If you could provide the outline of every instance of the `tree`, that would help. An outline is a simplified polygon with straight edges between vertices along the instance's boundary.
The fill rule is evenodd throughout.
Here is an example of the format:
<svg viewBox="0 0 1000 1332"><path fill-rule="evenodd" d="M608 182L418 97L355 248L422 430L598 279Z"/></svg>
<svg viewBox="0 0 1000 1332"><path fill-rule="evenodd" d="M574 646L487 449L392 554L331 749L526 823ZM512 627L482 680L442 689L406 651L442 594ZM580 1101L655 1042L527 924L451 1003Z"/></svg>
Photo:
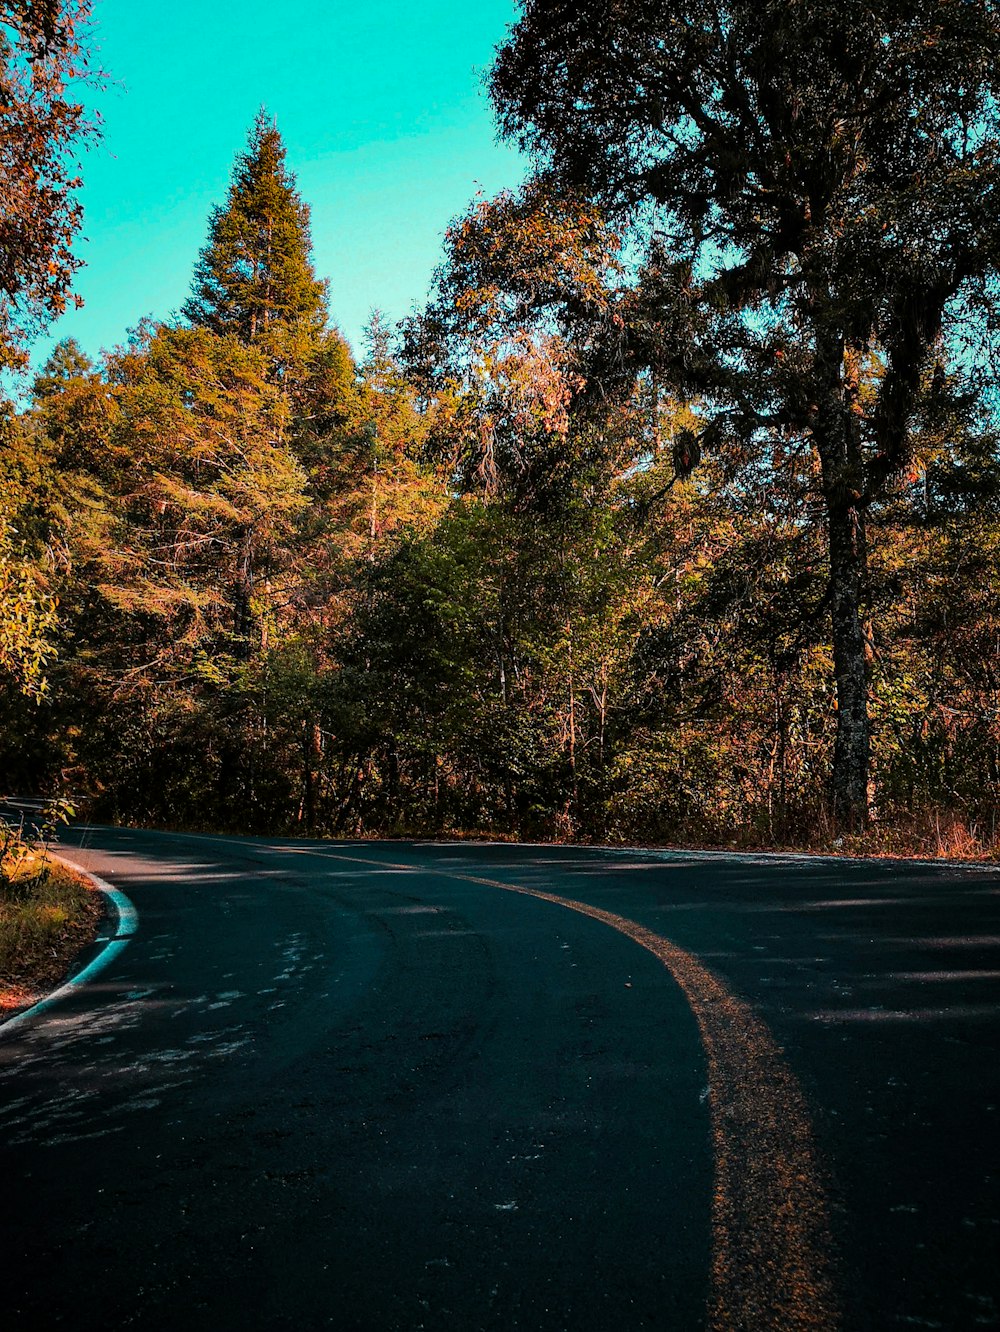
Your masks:
<svg viewBox="0 0 1000 1332"><path fill-rule="evenodd" d="M424 461L428 430L427 416L418 411L414 391L395 355L391 333L378 309L373 311L364 335L366 354L359 367L350 413L339 432L329 440L326 474L326 508L342 557L371 565L396 536L431 525L439 515L446 495L441 480Z"/></svg>
<svg viewBox="0 0 1000 1332"><path fill-rule="evenodd" d="M250 132L246 150L237 157L225 206L215 208L210 217L208 242L199 256L191 295L182 312L193 325L220 335L233 335L247 344L265 344L277 334L282 339L286 356L293 351L296 335L310 348L323 329L327 318L326 284L315 277L311 262L309 209L296 192L295 178L285 167L285 148L279 132L261 109Z"/></svg>
<svg viewBox="0 0 1000 1332"><path fill-rule="evenodd" d="M516 496L522 504L558 506L583 485L604 483L622 462L621 450L608 447L610 435L629 436L629 430L609 429L605 412L596 437L588 428L588 397L591 353L615 318L618 238L610 232L594 207L568 197L559 198L535 181L516 195L504 191L493 200L479 199L446 230L446 256L436 275L435 291L425 312L407 324L405 350L410 372L426 401L437 404L433 432L438 453L448 457L457 483L467 490ZM635 460L630 440L625 440L626 466Z"/></svg>
<svg viewBox="0 0 1000 1332"><path fill-rule="evenodd" d="M64 392L67 382L89 376L94 370L94 363L73 337L62 340L55 346L35 379L32 388L33 397L37 401L58 397Z"/></svg>
<svg viewBox="0 0 1000 1332"><path fill-rule="evenodd" d="M0 527L0 675L10 676L25 694L38 695L47 688L44 670L46 660L52 655L51 636L56 624L56 607L53 600L40 591L30 566L15 556L7 530Z"/></svg>
<svg viewBox="0 0 1000 1332"><path fill-rule="evenodd" d="M308 206L299 198L293 174L285 167L285 148L279 133L262 109L251 128L246 150L237 157L225 206L212 210L208 239L196 267L191 295L182 312L192 326L251 345L266 359L266 376L282 390L289 414L288 441L299 460L314 473L325 465L328 442L350 414L356 370L349 347L337 329L328 327L327 283L316 278L312 263Z"/></svg>
<svg viewBox="0 0 1000 1332"><path fill-rule="evenodd" d="M78 147L96 134L96 126L74 94L74 87L89 78L89 56L84 45L91 9L89 0L8 0L0 5L0 370L25 365L24 341L65 310L74 273L81 263L71 250L82 220L76 159Z"/></svg>
<svg viewBox="0 0 1000 1332"><path fill-rule="evenodd" d="M32 433L36 455L47 457L50 466L71 486L86 472L94 477L105 454L112 408L109 391L93 363L73 338L58 343L33 381L32 389L32 410L26 422Z"/></svg>
<svg viewBox="0 0 1000 1332"><path fill-rule="evenodd" d="M165 630L156 655L145 663L142 673L155 672L171 657L183 662L186 670L199 653L246 659L266 649L289 560L288 547L304 503L305 476L286 444L287 408L280 391L267 380L265 358L254 348L198 329L156 328L148 341L112 357L108 367L117 402L109 447L121 467L113 486L113 508L120 521L120 545L106 554L102 593L121 610L148 621L159 619Z"/></svg>
<svg viewBox="0 0 1000 1332"><path fill-rule="evenodd" d="M867 816L870 738L865 610L867 516L914 461L921 413L935 393L947 397L947 338L962 307L992 314L1000 246L1000 17L992 3L946 6L935 0L767 0L682 0L670 5L627 0L527 0L492 75L492 91L503 131L520 139L553 178L631 219L649 255L612 365L651 368L684 398L701 402L700 448L726 452L733 465L767 471L767 459L810 452L815 464L814 488L826 530L829 610L837 697L837 730L832 777L835 811L845 827L862 824Z"/></svg>
<svg viewBox="0 0 1000 1332"><path fill-rule="evenodd" d="M31 527L34 492L40 473L22 428L8 403L0 405L0 691L11 684L19 693L39 698L47 689L45 666L54 654L53 639L57 619L56 601L48 587L38 558L25 529Z"/></svg>
<svg viewBox="0 0 1000 1332"><path fill-rule="evenodd" d="M104 378L93 375L63 351L39 377L32 423L55 456L78 468L63 502L68 569L61 586L65 651L52 674L55 716L69 751L59 762L81 788L98 793L111 816L130 810L149 818L214 819L220 827L236 808L257 818L262 801L269 804L273 768L266 756L263 704L254 677L287 628L295 584L299 518L305 506L306 477L287 445L288 407L260 349L203 330L147 325L107 359Z"/></svg>
<svg viewBox="0 0 1000 1332"><path fill-rule="evenodd" d="M68 565L64 528L67 503L74 508L75 470L80 465L81 451L94 451L101 432L103 391L96 389L92 366L74 341L68 340L56 346L34 384L34 410L19 419L7 403L0 410L0 670L17 679L23 691L39 695L48 688L42 669L55 655L59 577Z"/></svg>

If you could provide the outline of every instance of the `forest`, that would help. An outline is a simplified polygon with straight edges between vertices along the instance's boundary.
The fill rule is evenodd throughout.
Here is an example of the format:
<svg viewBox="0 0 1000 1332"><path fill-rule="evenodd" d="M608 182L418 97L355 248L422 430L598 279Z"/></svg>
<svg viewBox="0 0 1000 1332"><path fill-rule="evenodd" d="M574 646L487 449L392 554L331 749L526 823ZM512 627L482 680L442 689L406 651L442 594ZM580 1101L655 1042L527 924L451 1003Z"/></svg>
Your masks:
<svg viewBox="0 0 1000 1332"><path fill-rule="evenodd" d="M1000 252L1000 23L993 3L934 0L677 0L673 3L525 0L488 78L500 132L524 148L534 169L520 190L476 199L448 225L430 298L397 328L374 311L363 348L352 349L336 327L336 294L313 268L309 212L274 118L260 111L220 193L179 315L140 322L98 361L64 340L35 375L24 369L33 336L70 301L80 218L71 156L93 127L71 89L86 72L86 6L48 0L2 6L4 181L0 198L0 358L12 387L0 413L0 793L66 798L92 818L176 828L333 836L460 835L974 855L996 854L1000 769L1000 452L995 343Z"/></svg>

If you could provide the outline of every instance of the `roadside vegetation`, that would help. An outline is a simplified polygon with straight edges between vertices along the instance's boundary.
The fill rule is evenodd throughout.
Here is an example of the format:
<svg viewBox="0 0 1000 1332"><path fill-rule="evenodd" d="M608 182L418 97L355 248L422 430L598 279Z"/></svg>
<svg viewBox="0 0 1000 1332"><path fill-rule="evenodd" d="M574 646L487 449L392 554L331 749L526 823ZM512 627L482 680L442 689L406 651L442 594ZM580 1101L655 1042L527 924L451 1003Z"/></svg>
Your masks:
<svg viewBox="0 0 1000 1332"><path fill-rule="evenodd" d="M451 225L427 307L394 330L376 314L357 353L336 330L332 295L312 267L309 215L272 119L260 113L212 214L181 315L140 324L98 362L65 341L0 421L0 780L8 792L75 792L94 817L178 827L332 835L443 834L994 856L1000 834L1000 425L995 368L1000 286L1000 24L993 7L841 3L701 5L567 5L527 0L490 85L502 130L531 152L537 172L519 193L476 199Z"/></svg>
<svg viewBox="0 0 1000 1332"><path fill-rule="evenodd" d="M28 1005L65 977L77 955L94 939L102 913L100 895L85 878L51 859L43 842L26 840L19 826L0 823L0 1011Z"/></svg>

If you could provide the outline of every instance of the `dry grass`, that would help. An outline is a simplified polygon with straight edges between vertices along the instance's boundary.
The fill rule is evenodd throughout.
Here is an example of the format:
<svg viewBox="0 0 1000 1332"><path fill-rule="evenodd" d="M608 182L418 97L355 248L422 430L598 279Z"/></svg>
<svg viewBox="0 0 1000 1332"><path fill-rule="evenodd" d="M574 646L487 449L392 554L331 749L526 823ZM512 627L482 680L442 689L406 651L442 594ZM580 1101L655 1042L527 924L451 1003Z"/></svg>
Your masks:
<svg viewBox="0 0 1000 1332"><path fill-rule="evenodd" d="M988 826L953 810L929 810L915 812L888 812L880 818L874 818L864 834L816 838L814 849L848 855L976 862L993 862L1000 859L1000 841L996 825Z"/></svg>
<svg viewBox="0 0 1000 1332"><path fill-rule="evenodd" d="M100 895L86 879L40 855L31 855L15 865L5 864L0 879L0 1011L18 1008L34 1001L66 976L77 954L94 939L102 912Z"/></svg>

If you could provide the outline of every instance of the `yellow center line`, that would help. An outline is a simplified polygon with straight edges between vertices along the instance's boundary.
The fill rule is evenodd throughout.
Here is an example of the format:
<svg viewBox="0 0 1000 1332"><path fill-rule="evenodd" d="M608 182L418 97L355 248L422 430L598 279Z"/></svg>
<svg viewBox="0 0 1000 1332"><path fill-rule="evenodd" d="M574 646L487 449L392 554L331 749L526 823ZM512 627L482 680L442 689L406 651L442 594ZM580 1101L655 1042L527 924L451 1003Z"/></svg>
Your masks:
<svg viewBox="0 0 1000 1332"><path fill-rule="evenodd" d="M712 1261L709 1318L710 1332L830 1332L838 1326L830 1260L831 1243L826 1200L820 1180L805 1097L766 1024L693 955L634 921L576 900L516 884L437 867L431 872L445 878L482 885L542 900L597 920L636 942L665 965L683 992L696 1019L707 1058L715 1175L712 1204ZM302 849L304 854L386 869L427 872L422 866Z"/></svg>

